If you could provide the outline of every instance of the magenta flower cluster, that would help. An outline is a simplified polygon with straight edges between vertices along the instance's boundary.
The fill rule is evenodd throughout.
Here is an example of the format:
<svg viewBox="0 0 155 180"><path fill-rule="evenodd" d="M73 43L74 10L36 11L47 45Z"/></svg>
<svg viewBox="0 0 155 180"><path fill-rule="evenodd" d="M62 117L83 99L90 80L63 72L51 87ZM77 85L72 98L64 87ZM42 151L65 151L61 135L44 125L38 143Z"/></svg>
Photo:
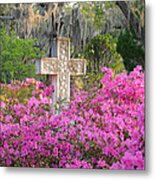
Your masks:
<svg viewBox="0 0 155 180"><path fill-rule="evenodd" d="M102 86L100 89L96 88L91 89L91 93L84 91L79 91L74 93L74 100L70 101L69 108L63 111L58 115L53 115L50 108L51 101L49 97L52 88L46 86L40 82L35 81L35 90L32 91L32 95L25 104L19 103L11 103L4 101L1 102L0 125L0 166L31 167L73 168L118 169L126 169L143 170L145 154L144 149L145 136L144 131L144 74L141 70L141 66L137 66L129 75L125 73L114 75L111 69L103 68L104 77L101 81ZM30 82L27 81L28 86L33 83L31 79ZM13 88L10 84L8 88ZM34 96L39 92L38 96Z"/></svg>

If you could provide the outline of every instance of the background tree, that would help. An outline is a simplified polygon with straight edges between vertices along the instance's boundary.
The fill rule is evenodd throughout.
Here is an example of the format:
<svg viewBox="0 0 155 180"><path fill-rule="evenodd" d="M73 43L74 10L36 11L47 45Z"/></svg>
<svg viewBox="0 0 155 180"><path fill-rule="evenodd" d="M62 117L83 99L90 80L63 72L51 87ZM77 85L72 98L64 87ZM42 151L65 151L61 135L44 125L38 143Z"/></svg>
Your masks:
<svg viewBox="0 0 155 180"><path fill-rule="evenodd" d="M0 82L3 83L10 83L12 79L13 81L14 79L18 80L22 80L27 77L35 77L35 67L34 62L31 60L39 57L44 54L36 47L35 46L36 40L32 39L21 39L16 36L15 33L12 33L8 34L5 29L1 29L0 32L0 55L1 53L0 60Z"/></svg>
<svg viewBox="0 0 155 180"><path fill-rule="evenodd" d="M102 35L98 35L91 40L90 43L87 44L85 52L85 55L88 60L88 71L95 72L100 72L103 66L110 67L117 71L119 70L120 71L124 68L122 58L117 52L116 50L117 44L117 38L114 37L110 34L106 34Z"/></svg>
<svg viewBox="0 0 155 180"><path fill-rule="evenodd" d="M121 32L121 33L118 39L117 48L117 52L120 53L123 58L123 62L127 71L131 71L138 65L142 65L143 69L145 69L145 52L143 47L142 44L139 43L139 40L134 32L129 28L128 28Z"/></svg>
<svg viewBox="0 0 155 180"><path fill-rule="evenodd" d="M118 6L124 15L128 22L130 27L135 34L138 39L139 39L140 43L144 46L145 40L145 1L143 0L135 1L116 1L116 5L118 5Z"/></svg>
<svg viewBox="0 0 155 180"><path fill-rule="evenodd" d="M101 66L106 66L111 67L114 69L122 69L122 61L125 65L125 68L129 71L138 64L140 64L144 67L145 62L144 58L145 38L144 8L145 8L143 0L137 1L120 1L114 2L110 1L96 2L81 2L59 3L25 3L0 5L0 27L6 26L5 27L11 38L11 31L15 31L13 38L15 42L21 43L27 42L27 39L34 38L38 39L37 47L39 48L37 53L40 54L41 49L46 52L46 56L50 56L51 48L51 40L55 35L69 37L71 40L71 57L86 57L88 60L88 69L96 73L100 71ZM3 69L10 68L7 72L11 72L15 67L15 60L4 67L6 61L0 57L3 65ZM2 42L4 38L0 39L2 44L9 43L10 53L13 58L14 54L10 52L17 46L14 42L12 49L10 46L13 42L10 41ZM29 71L30 60L23 60L23 56L22 56L19 62L25 64ZM4 79L5 72L2 76L5 81L8 77L15 78L15 73L8 75L8 73ZM30 42L28 47L24 49L34 48ZM19 69L18 61L16 61L16 65ZM10 67L13 62L14 66ZM31 59L30 55L28 59ZM20 59L17 55L18 60Z"/></svg>
<svg viewBox="0 0 155 180"><path fill-rule="evenodd" d="M145 4L144 0L139 0L141 1L131 1L127 2L123 1L117 1L116 3L123 13L128 23L127 27L122 31L121 31L120 35L118 39L117 50L122 56L125 67L128 71L132 71L134 67L138 65L142 65L143 69L145 69Z"/></svg>

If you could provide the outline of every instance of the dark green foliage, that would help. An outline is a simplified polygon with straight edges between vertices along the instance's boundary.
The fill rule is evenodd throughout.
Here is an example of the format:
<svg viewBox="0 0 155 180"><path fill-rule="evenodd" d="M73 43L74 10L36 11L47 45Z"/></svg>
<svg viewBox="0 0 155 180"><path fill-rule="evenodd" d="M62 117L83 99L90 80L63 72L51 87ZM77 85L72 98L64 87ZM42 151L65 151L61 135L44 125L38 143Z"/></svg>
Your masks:
<svg viewBox="0 0 155 180"><path fill-rule="evenodd" d="M117 52L120 53L123 58L124 64L127 71L132 71L134 67L136 67L138 65L142 65L142 66L144 70L145 64L145 53L143 45L141 44L139 40L136 36L131 30L127 28L121 33L118 39L117 48Z"/></svg>
<svg viewBox="0 0 155 180"><path fill-rule="evenodd" d="M117 71L118 70L120 71L125 68L124 67L123 65L121 56L117 53L116 49L117 45L117 38L115 38L110 34L106 34L102 35L98 35L91 40L90 43L87 44L85 52L85 57L87 58L88 62L88 71L93 72L100 72L101 68L104 66L112 68Z"/></svg>
<svg viewBox="0 0 155 180"><path fill-rule="evenodd" d="M6 29L1 29L0 32L0 82L3 83L10 83L12 79L13 81L14 79L18 80L22 80L27 77L35 77L35 66L33 61L31 60L37 58L42 54L40 54L40 50L33 45L36 43L36 40L32 39L21 39L19 38L13 33L8 34L5 30Z"/></svg>

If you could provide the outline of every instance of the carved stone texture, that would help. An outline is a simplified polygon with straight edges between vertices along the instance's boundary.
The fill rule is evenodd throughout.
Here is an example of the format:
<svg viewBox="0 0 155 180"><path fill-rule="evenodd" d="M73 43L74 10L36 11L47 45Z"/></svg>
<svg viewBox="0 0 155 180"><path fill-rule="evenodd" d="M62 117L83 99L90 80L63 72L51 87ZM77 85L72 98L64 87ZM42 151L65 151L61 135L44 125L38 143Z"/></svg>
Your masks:
<svg viewBox="0 0 155 180"><path fill-rule="evenodd" d="M57 38L58 42L58 58L61 60L68 61L70 58L70 42L69 38L62 37L58 37L60 38Z"/></svg>
<svg viewBox="0 0 155 180"><path fill-rule="evenodd" d="M59 99L67 99L65 100L69 101L70 95L70 76L68 66L68 62L64 60L58 60L59 62Z"/></svg>
<svg viewBox="0 0 155 180"><path fill-rule="evenodd" d="M60 73L59 76L59 99L64 99L68 101L70 100L70 77L69 73Z"/></svg>
<svg viewBox="0 0 155 180"><path fill-rule="evenodd" d="M71 75L82 75L86 73L86 60L84 59L71 59L68 64L68 67Z"/></svg>
<svg viewBox="0 0 155 180"><path fill-rule="evenodd" d="M42 59L42 73L45 74L52 74L50 75L54 74L58 74L59 72L59 64L57 58L44 58L46 59Z"/></svg>
<svg viewBox="0 0 155 180"><path fill-rule="evenodd" d="M61 37L57 38L57 50L58 58L44 58L37 62L39 62L36 67L40 72L40 74L48 74L55 77L53 78L50 78L52 82L51 83L53 86L54 84L54 89L56 89L56 92L54 92L53 103L55 104L57 100L61 100L64 99L67 101L71 100L70 99L70 75L80 75L85 74L86 70L86 60L82 59L70 59L70 39ZM56 78L55 75L57 76Z"/></svg>

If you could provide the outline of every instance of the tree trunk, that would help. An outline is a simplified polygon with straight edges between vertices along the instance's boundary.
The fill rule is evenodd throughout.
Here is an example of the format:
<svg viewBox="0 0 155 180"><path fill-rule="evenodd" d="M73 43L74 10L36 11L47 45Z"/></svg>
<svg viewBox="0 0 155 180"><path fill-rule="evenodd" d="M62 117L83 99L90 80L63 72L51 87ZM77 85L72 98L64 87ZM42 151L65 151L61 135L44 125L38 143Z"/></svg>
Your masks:
<svg viewBox="0 0 155 180"><path fill-rule="evenodd" d="M145 42L144 34L146 33L143 33L144 29L145 28L141 27L139 19L136 17L129 6L129 4L127 2L123 1L117 1L116 4L120 9L126 18L129 22L129 24L133 30L137 37L140 41L143 46L144 46Z"/></svg>

